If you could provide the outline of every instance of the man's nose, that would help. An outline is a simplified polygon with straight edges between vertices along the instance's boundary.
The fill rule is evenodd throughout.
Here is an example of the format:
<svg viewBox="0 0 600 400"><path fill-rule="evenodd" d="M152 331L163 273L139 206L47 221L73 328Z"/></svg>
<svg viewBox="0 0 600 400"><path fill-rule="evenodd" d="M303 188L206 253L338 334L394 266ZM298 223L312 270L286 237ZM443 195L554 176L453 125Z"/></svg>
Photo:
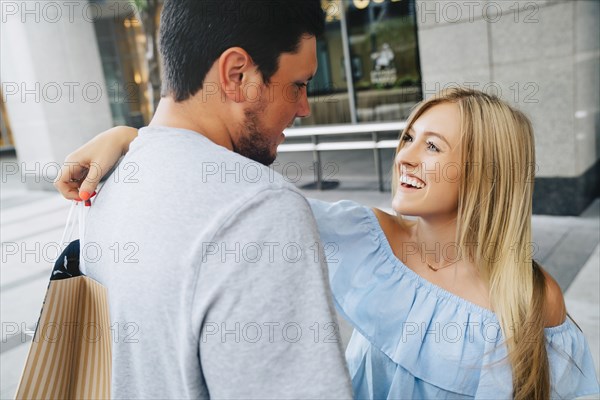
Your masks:
<svg viewBox="0 0 600 400"><path fill-rule="evenodd" d="M298 109L296 115L297 117L304 118L309 117L311 113L306 90L304 88L301 99L299 100Z"/></svg>

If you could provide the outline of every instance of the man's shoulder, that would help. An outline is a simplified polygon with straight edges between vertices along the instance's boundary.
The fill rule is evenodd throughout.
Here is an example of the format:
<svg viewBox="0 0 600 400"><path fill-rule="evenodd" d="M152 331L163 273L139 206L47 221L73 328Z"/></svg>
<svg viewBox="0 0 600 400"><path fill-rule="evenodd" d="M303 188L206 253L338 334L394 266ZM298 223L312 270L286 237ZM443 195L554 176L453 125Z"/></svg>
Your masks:
<svg viewBox="0 0 600 400"><path fill-rule="evenodd" d="M202 161L198 170L204 183L229 185L232 184L241 189L252 192L258 190L281 189L285 189L297 191L294 185L284 178L281 174L277 172L271 167L266 166L232 152L228 154L219 154L218 158Z"/></svg>
<svg viewBox="0 0 600 400"><path fill-rule="evenodd" d="M272 235L285 236L289 233L310 232L316 234L317 230L316 223L308 201L300 191L288 184L283 185L269 184L261 187L257 186L242 192L237 197L230 197L231 201L226 207L220 210L219 227L218 231L220 235L228 236L232 234L241 236Z"/></svg>
<svg viewBox="0 0 600 400"><path fill-rule="evenodd" d="M309 214L312 218L312 212L308 201L304 195L299 190L289 183L286 182L282 183L269 183L252 186L238 192L234 196L231 192L229 197L233 200L230 204L229 211L231 215L239 214L242 215L251 214L255 215L260 214L264 215L265 220L278 221L294 218L296 216L304 216L304 220Z"/></svg>
<svg viewBox="0 0 600 400"><path fill-rule="evenodd" d="M148 127L141 130L138 140L129 157L146 165L150 163L162 166L160 173L153 172L154 176L179 174L184 174L191 179L199 190L205 190L199 186L210 185L212 190L222 187L225 192L230 190L230 185L234 185L238 195L242 192L279 187L284 187L294 190L294 186L272 167L266 166L214 143L204 136L198 133L181 129L161 127Z"/></svg>

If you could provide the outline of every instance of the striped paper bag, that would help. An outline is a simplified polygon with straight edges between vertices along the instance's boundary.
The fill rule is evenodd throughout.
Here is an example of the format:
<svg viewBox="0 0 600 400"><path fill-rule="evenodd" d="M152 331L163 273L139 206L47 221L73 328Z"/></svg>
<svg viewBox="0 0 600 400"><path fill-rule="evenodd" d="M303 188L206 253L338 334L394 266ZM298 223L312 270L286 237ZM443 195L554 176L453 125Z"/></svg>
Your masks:
<svg viewBox="0 0 600 400"><path fill-rule="evenodd" d="M79 241L74 241L69 244L55 264L36 329L16 395L16 399L110 399L110 392L112 360L111 356L112 344L107 289L97 282L81 273Z"/></svg>
<svg viewBox="0 0 600 400"><path fill-rule="evenodd" d="M86 276L80 276L63 280L51 281L46 296L41 315L29 353L16 397L18 399L110 399L111 363L111 346L110 323L106 290L103 286Z"/></svg>

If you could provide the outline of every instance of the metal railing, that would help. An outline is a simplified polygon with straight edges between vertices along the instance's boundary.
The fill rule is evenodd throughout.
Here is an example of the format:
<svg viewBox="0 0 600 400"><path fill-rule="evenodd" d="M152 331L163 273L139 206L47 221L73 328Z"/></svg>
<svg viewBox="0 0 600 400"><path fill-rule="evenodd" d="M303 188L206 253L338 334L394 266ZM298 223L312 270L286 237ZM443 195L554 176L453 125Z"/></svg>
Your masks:
<svg viewBox="0 0 600 400"><path fill-rule="evenodd" d="M406 125L406 121L396 121L392 122L382 122L372 123L316 126L286 129L284 132L287 138L311 138L311 143L283 144L278 147L278 152L282 153L297 152L313 152L313 161L317 167L316 170L316 185L319 190L323 190L323 182L320 168L321 162L320 151L327 151L354 150L372 150L374 155L376 176L377 175L379 190L384 192L384 185L380 149L395 149L398 144L398 139L390 140L379 140L379 134L383 132L395 132L400 133ZM343 140L332 142L319 143L319 137L326 136L347 135L350 134L371 134L370 140L360 141L351 141Z"/></svg>

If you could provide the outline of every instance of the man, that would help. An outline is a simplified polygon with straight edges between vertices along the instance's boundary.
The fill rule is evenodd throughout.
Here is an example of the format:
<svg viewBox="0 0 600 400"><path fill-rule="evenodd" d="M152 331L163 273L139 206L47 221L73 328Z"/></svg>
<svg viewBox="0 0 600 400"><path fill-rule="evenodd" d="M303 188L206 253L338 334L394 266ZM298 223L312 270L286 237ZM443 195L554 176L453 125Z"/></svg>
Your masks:
<svg viewBox="0 0 600 400"><path fill-rule="evenodd" d="M325 340L328 324L335 322L325 263L314 220L305 197L266 166L275 160L277 147L284 139L282 132L295 118L310 115L305 86L317 70L316 38L325 28L319 0L217 0L166 0L161 18L160 45L163 61L163 97L149 126L142 129L122 163L134 173L110 176L90 209L85 237L86 274L108 287L113 334L113 398L351 398L351 391L339 340ZM69 183L57 181L58 189Z"/></svg>

